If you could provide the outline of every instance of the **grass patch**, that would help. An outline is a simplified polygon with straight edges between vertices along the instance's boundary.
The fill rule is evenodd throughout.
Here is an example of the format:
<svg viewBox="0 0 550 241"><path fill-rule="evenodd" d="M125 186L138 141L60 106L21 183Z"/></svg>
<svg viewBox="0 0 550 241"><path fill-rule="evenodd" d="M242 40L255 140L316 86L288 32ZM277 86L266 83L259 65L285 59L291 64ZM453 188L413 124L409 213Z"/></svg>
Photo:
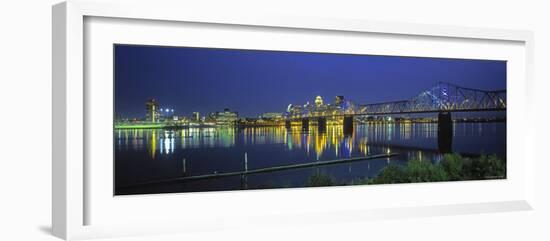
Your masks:
<svg viewBox="0 0 550 241"><path fill-rule="evenodd" d="M453 154L446 154L439 164L434 164L429 161L423 160L412 160L408 162L406 166L400 166L391 164L383 169L378 176L368 181L369 184L413 183L422 182L435 182L446 181L469 180L499 179L506 178L506 161L497 157L496 155L482 155L478 158L467 158L455 153Z"/></svg>
<svg viewBox="0 0 550 241"><path fill-rule="evenodd" d="M476 158L464 157L457 153L445 154L440 162L435 164L427 160L411 160L405 166L394 164L390 164L381 170L379 174L373 178L364 177L345 182L339 182L331 176L323 173L316 173L310 176L307 181L306 186L313 187L351 185L380 184L409 183L452 181L473 180L500 179L506 178L506 160L498 158L496 155L482 155Z"/></svg>

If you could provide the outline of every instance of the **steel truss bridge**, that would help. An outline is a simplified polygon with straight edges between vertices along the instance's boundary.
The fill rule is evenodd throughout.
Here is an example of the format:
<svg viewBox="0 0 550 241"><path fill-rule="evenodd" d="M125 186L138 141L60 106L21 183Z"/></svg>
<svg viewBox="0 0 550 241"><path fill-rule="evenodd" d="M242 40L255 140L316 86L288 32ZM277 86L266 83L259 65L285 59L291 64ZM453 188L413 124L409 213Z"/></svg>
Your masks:
<svg viewBox="0 0 550 241"><path fill-rule="evenodd" d="M377 115L407 113L447 112L463 112L486 111L497 111L506 110L506 90L488 91L470 88L467 88L444 82L439 82L438 84L429 89L422 92L411 99L407 100L361 105L355 114Z"/></svg>
<svg viewBox="0 0 550 241"><path fill-rule="evenodd" d="M343 117L343 133L350 136L353 132L354 117L359 116L375 116L397 114L432 113L438 113L437 121L438 125L438 150L442 153L448 153L452 152L453 127L451 112L502 111L506 110L506 90L489 91L463 87L441 81L431 88L422 92L408 100L395 101L371 104L367 104L356 106L352 104L344 105L348 108L342 108L338 111L333 111L329 113L314 110L311 112L303 113L301 117L296 116L287 118L284 125L289 129L293 120L301 120L301 125L303 130L309 130L310 120L316 120L319 131L326 131L327 118Z"/></svg>
<svg viewBox="0 0 550 241"><path fill-rule="evenodd" d="M329 117L381 115L400 114L428 113L449 112L468 112L491 111L502 111L506 110L506 90L497 90L489 91L463 87L449 83L443 82L439 82L434 86L407 100L394 101L370 104L354 105L349 105L350 107L342 109L342 112L324 113L315 112L305 113L300 117L289 117L288 120L294 120L311 117Z"/></svg>

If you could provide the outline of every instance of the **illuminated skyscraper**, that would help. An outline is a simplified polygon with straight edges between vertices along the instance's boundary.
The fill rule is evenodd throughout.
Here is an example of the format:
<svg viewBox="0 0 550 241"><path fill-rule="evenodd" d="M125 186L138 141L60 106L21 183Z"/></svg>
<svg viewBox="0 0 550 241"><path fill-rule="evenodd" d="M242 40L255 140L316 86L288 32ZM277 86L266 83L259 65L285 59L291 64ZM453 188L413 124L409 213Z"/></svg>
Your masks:
<svg viewBox="0 0 550 241"><path fill-rule="evenodd" d="M198 122L200 121L200 113L198 112L193 112L192 115L192 120Z"/></svg>
<svg viewBox="0 0 550 241"><path fill-rule="evenodd" d="M154 98L150 99L146 102L146 120L150 122L158 122L159 116L159 105L158 103Z"/></svg>
<svg viewBox="0 0 550 241"><path fill-rule="evenodd" d="M339 106L343 104L344 102L344 96L336 96L335 101L335 105Z"/></svg>
<svg viewBox="0 0 550 241"><path fill-rule="evenodd" d="M323 105L323 100L321 96L317 96L315 99L315 104L318 108L319 107Z"/></svg>

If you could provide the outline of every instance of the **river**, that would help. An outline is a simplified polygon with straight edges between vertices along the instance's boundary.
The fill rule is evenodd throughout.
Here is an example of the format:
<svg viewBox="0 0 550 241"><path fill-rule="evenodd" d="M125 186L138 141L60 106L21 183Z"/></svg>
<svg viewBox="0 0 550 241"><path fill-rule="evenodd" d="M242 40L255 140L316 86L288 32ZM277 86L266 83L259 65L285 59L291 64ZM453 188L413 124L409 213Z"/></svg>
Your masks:
<svg viewBox="0 0 550 241"><path fill-rule="evenodd" d="M311 176L315 174L327 175L339 183L349 183L355 180L375 177L386 166L391 163L402 165L413 159L430 161L437 164L443 156L438 149L437 123L380 123L378 124L355 124L353 135L345 136L341 126L327 126L326 131L320 132L312 126L309 131L304 131L298 126L287 129L283 126L235 128L231 127L191 128L177 130L147 129L115 130L114 135L115 157L115 194L138 194L255 189L307 186ZM452 151L467 155L492 154L505 158L506 152L506 122L453 123ZM144 182L181 177L248 170L276 166L365 156L383 153L400 153L393 157L338 164L256 174L181 182L173 182L151 185L138 185Z"/></svg>

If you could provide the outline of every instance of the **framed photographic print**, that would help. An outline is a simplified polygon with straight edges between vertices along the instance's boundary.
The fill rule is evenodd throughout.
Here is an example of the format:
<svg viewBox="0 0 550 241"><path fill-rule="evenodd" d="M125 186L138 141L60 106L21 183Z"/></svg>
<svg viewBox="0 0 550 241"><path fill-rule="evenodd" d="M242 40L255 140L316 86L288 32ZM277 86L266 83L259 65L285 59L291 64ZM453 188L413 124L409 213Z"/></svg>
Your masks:
<svg viewBox="0 0 550 241"><path fill-rule="evenodd" d="M334 19L319 19L247 14L212 15L177 4L70 1L53 7L54 142L53 153L53 228L55 235L67 239L158 233L184 232L240 226L244 224L281 223L319 222L319 217L330 217L331 222L340 222L338 217L351 216L361 220L389 217L412 217L531 209L534 167L532 130L518 129L529 122L529 99L532 58L532 34L526 31L485 29Z"/></svg>
<svg viewBox="0 0 550 241"><path fill-rule="evenodd" d="M392 56L210 48L131 45L114 44L115 119L114 124L114 154L115 195L305 187L501 179L506 179L506 61Z"/></svg>

